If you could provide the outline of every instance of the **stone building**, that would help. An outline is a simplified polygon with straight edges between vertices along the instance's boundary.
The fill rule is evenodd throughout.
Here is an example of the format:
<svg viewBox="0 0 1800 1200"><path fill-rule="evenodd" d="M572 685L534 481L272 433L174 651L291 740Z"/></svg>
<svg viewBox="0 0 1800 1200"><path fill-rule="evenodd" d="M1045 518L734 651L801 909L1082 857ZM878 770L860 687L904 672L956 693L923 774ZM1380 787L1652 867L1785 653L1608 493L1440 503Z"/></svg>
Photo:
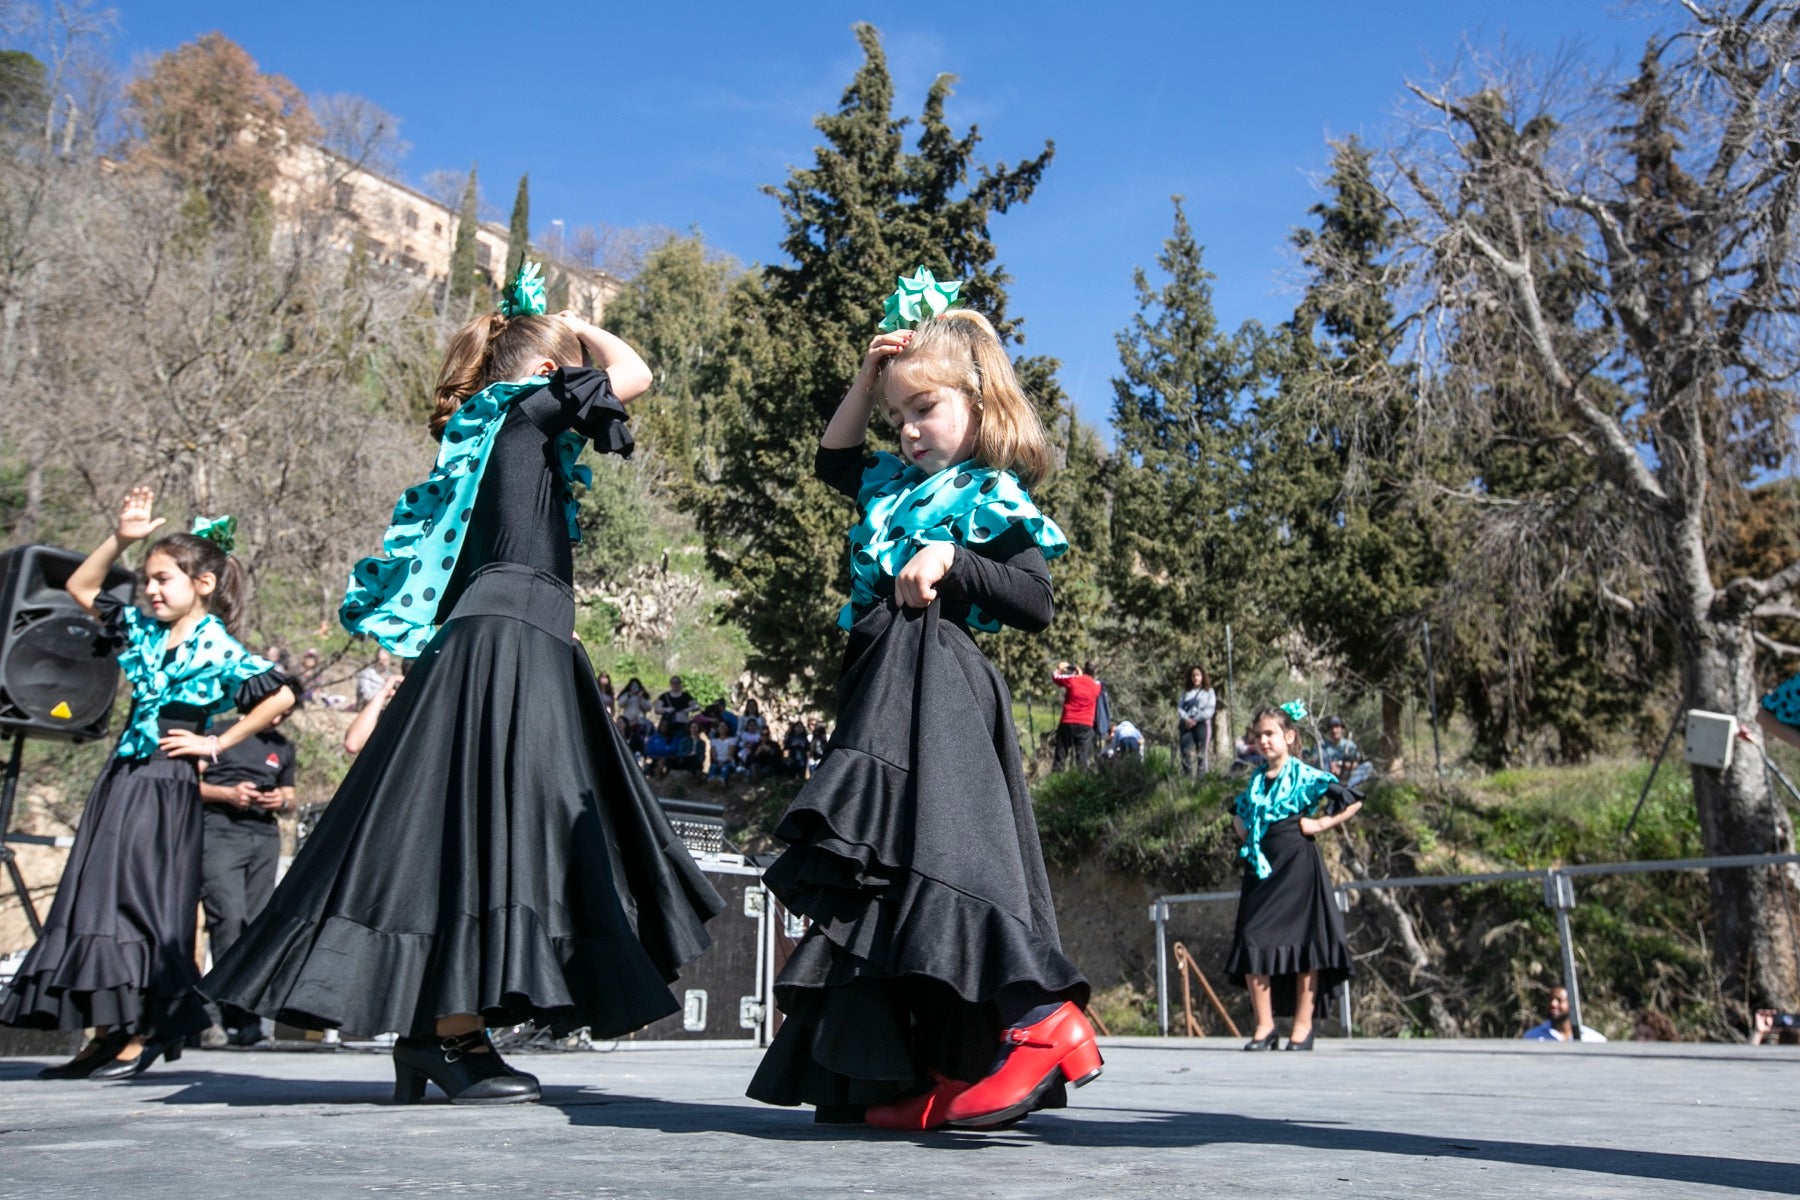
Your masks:
<svg viewBox="0 0 1800 1200"><path fill-rule="evenodd" d="M456 211L410 187L366 169L321 147L301 144L285 156L273 194L277 214L288 219L289 229L313 228L347 253L360 248L370 259L414 275L435 290L441 289L448 275L460 215ZM622 286L616 278L599 269L551 260L543 262L546 279L562 274L569 282L569 307L600 325L608 301ZM475 264L491 283L497 281L507 258L509 230L504 225L485 221L476 229ZM297 219L302 213L322 219L315 223Z"/></svg>

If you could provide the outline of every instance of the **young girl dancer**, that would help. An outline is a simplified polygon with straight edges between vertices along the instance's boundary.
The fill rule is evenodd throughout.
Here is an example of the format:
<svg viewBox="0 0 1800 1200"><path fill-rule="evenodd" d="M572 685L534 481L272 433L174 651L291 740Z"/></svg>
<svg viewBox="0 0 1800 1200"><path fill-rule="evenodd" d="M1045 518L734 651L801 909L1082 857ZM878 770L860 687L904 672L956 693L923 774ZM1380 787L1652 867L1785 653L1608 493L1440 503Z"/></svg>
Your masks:
<svg viewBox="0 0 1800 1200"><path fill-rule="evenodd" d="M710 943L702 924L723 906L670 826L603 708L590 662L574 638L571 478L583 443L623 455L632 449L622 404L649 388L650 371L620 339L570 314L546 316L529 267L500 315L478 317L456 333L440 375L432 431L442 442L433 474L399 498L383 558L358 563L341 613L347 627L416 660L269 906L202 984L215 999L304 1027L402 1033L393 1050L397 1102L420 1101L429 1078L459 1104L536 1101L538 1081L505 1065L484 1028L533 1021L562 1032L586 1025L597 1039L617 1036L679 1009L667 983Z"/></svg>
<svg viewBox="0 0 1800 1200"><path fill-rule="evenodd" d="M70 575L66 590L104 624L132 690L132 707L119 743L89 795L72 850L42 935L23 963L0 1008L0 1023L67 1030L94 1027L95 1035L70 1062L42 1070L41 1079L115 1079L141 1074L159 1058L177 1059L185 1036L206 1028L210 1021L195 990L195 913L199 895L202 810L195 764L267 727L296 700L269 662L248 652L232 635L245 596L245 576L230 551L230 518L196 524L209 535L169 534L152 545L143 568L149 616L103 591L106 575L125 550L165 524L152 516L154 492L138 487L124 498L113 533ZM217 737L204 732L213 716L235 704L248 714Z"/></svg>
<svg viewBox="0 0 1800 1200"><path fill-rule="evenodd" d="M1231 981L1250 990L1256 1025L1246 1050L1272 1050L1278 1046L1275 1016L1293 1015L1288 1050L1312 1050L1315 1009L1351 972L1351 960L1333 891L1314 837L1349 820L1361 809L1360 799L1322 815L1321 804L1338 779L1296 758L1297 719L1304 719L1305 708L1297 701L1278 708L1261 708L1252 717L1249 741L1266 763L1234 802L1234 825L1242 843L1243 881L1232 946L1226 966Z"/></svg>
<svg viewBox="0 0 1800 1200"><path fill-rule="evenodd" d="M989 322L974 311L950 309L911 330L879 335L821 440L816 469L821 480L857 501L862 518L851 530L852 596L838 623L852 631L838 692L839 723L828 753L776 830L790 847L764 877L784 905L813 922L776 984L785 1020L749 1088L751 1097L776 1104L812 1103L818 1120L907 1129L1000 1124L1062 1099L1061 1082L1085 1083L1100 1072L1101 1061L1085 1016L1088 982L1063 955L1004 683L969 633L1007 625L1038 632L1052 620L1052 594L1046 560L1067 548L1062 534L1026 494L1051 465L1043 431ZM879 404L896 430L902 454L864 454L863 443L872 409Z"/></svg>

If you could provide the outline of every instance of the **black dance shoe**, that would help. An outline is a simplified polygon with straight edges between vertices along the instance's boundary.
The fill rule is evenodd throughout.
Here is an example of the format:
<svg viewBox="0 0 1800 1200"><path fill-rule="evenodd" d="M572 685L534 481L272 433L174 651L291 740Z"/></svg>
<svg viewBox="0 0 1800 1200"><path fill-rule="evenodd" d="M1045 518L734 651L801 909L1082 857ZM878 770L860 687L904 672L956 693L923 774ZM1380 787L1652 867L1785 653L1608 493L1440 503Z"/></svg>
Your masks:
<svg viewBox="0 0 1800 1200"><path fill-rule="evenodd" d="M447 1037L398 1037L392 1051L396 1077L394 1103L417 1103L423 1101L427 1080L438 1085L453 1104L504 1104L536 1102L541 1097L537 1078L509 1067L494 1049L484 1030Z"/></svg>
<svg viewBox="0 0 1800 1200"><path fill-rule="evenodd" d="M1316 1030L1310 1030L1306 1039L1299 1041L1290 1039L1285 1049L1289 1051L1312 1051Z"/></svg>
<svg viewBox="0 0 1800 1200"><path fill-rule="evenodd" d="M157 1041L145 1041L137 1057L130 1060L117 1059L91 1073L88 1078L95 1080L115 1080L132 1078L142 1074L160 1057L170 1062L179 1060L184 1046L185 1034Z"/></svg>
<svg viewBox="0 0 1800 1200"><path fill-rule="evenodd" d="M1279 1032L1272 1032L1264 1038L1253 1038L1242 1048L1246 1051L1267 1051L1279 1049Z"/></svg>
<svg viewBox="0 0 1800 1200"><path fill-rule="evenodd" d="M130 1035L116 1030L105 1035L93 1038L68 1062L43 1068L36 1077L42 1080L75 1080L88 1078L96 1071L114 1062L129 1040Z"/></svg>

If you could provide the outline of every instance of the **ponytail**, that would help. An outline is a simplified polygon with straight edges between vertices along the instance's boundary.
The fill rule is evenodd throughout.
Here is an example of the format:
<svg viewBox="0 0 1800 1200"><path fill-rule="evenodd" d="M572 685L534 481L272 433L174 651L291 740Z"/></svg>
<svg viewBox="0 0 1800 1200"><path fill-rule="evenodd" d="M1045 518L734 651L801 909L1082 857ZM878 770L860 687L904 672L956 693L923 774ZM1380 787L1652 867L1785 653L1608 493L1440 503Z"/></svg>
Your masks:
<svg viewBox="0 0 1800 1200"><path fill-rule="evenodd" d="M978 424L974 457L980 465L1013 472L1028 490L1048 476L1053 464L1045 430L1034 406L1022 390L1010 361L990 321L972 309L951 309L923 322L904 349L887 360L887 364L917 359L940 368L935 382L959 389L970 403Z"/></svg>
<svg viewBox="0 0 1800 1200"><path fill-rule="evenodd" d="M538 361L547 359L559 363L581 363L583 347L567 323L554 316L530 315L508 318L497 312L475 317L452 336L434 391L434 408L427 427L434 438L440 438L447 423L469 397L495 382L519 378Z"/></svg>
<svg viewBox="0 0 1800 1200"><path fill-rule="evenodd" d="M151 546L149 553L166 555L189 579L198 579L201 575L212 574L215 580L214 590L206 600L207 611L220 619L234 637L248 600L249 586L247 575L237 558L224 552L215 542L190 534L176 533L165 536Z"/></svg>

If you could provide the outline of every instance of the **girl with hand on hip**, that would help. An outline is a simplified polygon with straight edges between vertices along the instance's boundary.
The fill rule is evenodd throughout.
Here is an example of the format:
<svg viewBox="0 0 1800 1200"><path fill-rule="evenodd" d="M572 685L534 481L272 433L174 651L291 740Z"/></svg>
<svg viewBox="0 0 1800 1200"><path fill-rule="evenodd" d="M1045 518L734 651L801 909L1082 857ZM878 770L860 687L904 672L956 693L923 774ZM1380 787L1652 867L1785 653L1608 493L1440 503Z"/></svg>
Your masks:
<svg viewBox="0 0 1800 1200"><path fill-rule="evenodd" d="M1249 731L1251 747L1265 762L1234 802L1234 826L1242 842L1243 880L1232 945L1226 968L1232 982L1250 989L1256 1029L1245 1050L1273 1050L1278 1043L1274 1017L1293 1015L1288 1050L1312 1050L1314 1017L1331 991L1351 975L1351 961L1332 887L1314 837L1348 821L1361 809L1360 799L1342 790L1335 777L1298 759L1296 721L1305 719L1304 705L1297 700L1283 706L1262 708L1253 715ZM1321 812L1322 803L1335 786L1348 805Z"/></svg>
<svg viewBox="0 0 1800 1200"><path fill-rule="evenodd" d="M246 574L231 553L235 524L230 517L197 521L194 534L168 534L151 545L143 569L148 614L103 590L107 574L121 554L165 524L153 515L154 492L141 486L124 497L113 533L70 576L66 587L73 599L102 622L133 695L125 730L87 799L74 844L43 931L0 1003L0 1023L33 1028L94 1029L94 1036L71 1061L41 1071L41 1079L118 1079L141 1074L159 1058L178 1059L186 1036L211 1025L196 986L196 913L201 879L202 812L197 765L267 727L294 704L296 696L270 662L248 652L233 634L246 597ZM218 736L206 732L213 716L235 705L247 714Z"/></svg>

